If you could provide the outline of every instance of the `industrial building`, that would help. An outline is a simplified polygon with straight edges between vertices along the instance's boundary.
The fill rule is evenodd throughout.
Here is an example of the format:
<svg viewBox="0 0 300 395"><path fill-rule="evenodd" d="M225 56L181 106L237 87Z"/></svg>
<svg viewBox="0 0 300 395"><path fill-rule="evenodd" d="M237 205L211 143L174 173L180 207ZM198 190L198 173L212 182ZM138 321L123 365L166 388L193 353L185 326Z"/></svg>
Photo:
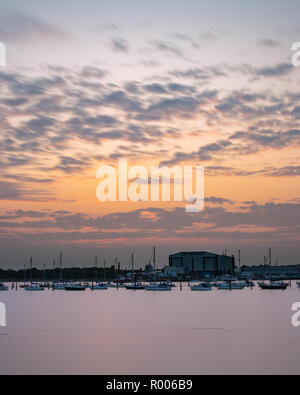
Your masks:
<svg viewBox="0 0 300 395"><path fill-rule="evenodd" d="M179 268L183 269L184 273L188 275L193 274L202 273L225 274L233 274L235 271L235 260L234 256L220 255L203 251L198 252L182 252L174 254L169 256L169 268Z"/></svg>

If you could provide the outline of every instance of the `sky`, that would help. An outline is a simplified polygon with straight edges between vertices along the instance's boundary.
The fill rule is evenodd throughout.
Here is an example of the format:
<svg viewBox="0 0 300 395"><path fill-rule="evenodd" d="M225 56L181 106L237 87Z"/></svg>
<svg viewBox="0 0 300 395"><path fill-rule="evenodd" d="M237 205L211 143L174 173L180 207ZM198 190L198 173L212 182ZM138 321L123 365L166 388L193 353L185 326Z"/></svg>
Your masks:
<svg viewBox="0 0 300 395"><path fill-rule="evenodd" d="M123 267L128 267L132 250L136 257L137 266L145 266L150 259L152 247L157 246L157 260L160 267L168 265L168 254L188 250L205 250L236 255L241 250L243 264L260 265L269 247L280 264L299 264L300 155L299 100L300 68L292 66L292 44L300 40L300 3L295 0L275 0L244 2L233 0L193 1L169 0L148 2L135 0L39 1L1 0L0 5L0 41L6 45L7 65L0 68L0 268L21 268L32 255L36 267L50 266L63 249L66 266L92 266L96 256L112 265L118 257ZM185 213L184 203L168 202L99 202L96 197L98 167L104 165L117 166L119 158L127 158L130 165L205 166L205 209L200 213Z"/></svg>

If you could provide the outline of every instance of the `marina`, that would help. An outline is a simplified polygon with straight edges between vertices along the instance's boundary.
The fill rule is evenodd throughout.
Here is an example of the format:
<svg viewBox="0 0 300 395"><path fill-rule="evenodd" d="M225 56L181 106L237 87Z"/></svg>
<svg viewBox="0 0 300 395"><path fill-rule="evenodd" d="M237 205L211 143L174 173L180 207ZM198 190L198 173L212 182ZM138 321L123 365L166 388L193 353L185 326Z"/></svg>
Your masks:
<svg viewBox="0 0 300 395"><path fill-rule="evenodd" d="M33 266L33 258L29 258L29 269L24 264L23 277L23 282L10 280L11 288L16 291L22 289L29 292L41 292L46 290L59 291L107 291L111 289L124 289L128 291L169 292L177 285L182 292L183 284L187 283L190 291L208 292L214 289L221 291L241 291L257 287L261 290L279 290L283 291L292 286L292 281L296 280L296 286L300 287L300 272L300 266L293 266L293 276L291 267L286 267L275 275L269 275L272 269L270 265L258 276L248 268L240 269L240 251L239 255L239 267L236 266L234 256L219 255L206 252L188 252L171 255L169 259L169 265L163 269L156 269L156 248L154 247L148 264L143 271L142 267L135 270L134 253L131 254L130 262L130 269L122 269L119 260L115 259L115 266L107 267L106 260L103 260L103 266L99 268L97 256L94 261L94 267L72 268L67 269L63 267L63 252L59 254L58 265L54 260L52 270L46 269L44 264L41 272ZM0 291L8 291L9 287L1 282ZM75 280L75 272L79 278ZM269 253L271 258L271 249Z"/></svg>
<svg viewBox="0 0 300 395"><path fill-rule="evenodd" d="M210 291L214 290L225 291L234 291L248 289L253 290L257 285L260 290L286 290L292 286L294 282L272 281L245 282L239 281L216 281L212 280L211 282L205 282L193 281L173 283L165 282L151 282L115 283L74 282L46 284L32 283L28 284L14 283L0 284L0 291L7 291L11 288L12 291L19 291L23 290L32 292L37 291L41 292L46 290L53 291L103 291L114 290L116 291L124 289L130 291L169 292L178 287L179 291L182 291L185 285L192 291ZM296 287L300 288L300 282L295 282Z"/></svg>

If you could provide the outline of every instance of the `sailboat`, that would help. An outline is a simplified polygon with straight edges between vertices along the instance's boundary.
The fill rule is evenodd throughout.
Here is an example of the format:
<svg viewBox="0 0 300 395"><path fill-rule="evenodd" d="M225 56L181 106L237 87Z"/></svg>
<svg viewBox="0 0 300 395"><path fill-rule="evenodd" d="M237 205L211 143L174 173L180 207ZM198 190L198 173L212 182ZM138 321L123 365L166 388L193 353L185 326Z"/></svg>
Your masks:
<svg viewBox="0 0 300 395"><path fill-rule="evenodd" d="M134 255L132 252L132 283L125 285L125 288L128 290L145 290L145 286L140 282L134 281ZM137 273L136 276L137 278Z"/></svg>
<svg viewBox="0 0 300 395"><path fill-rule="evenodd" d="M87 287L86 286L85 284L77 283L71 283L73 284L69 284L65 285L64 289L67 291L85 291Z"/></svg>
<svg viewBox="0 0 300 395"><path fill-rule="evenodd" d="M32 274L33 268L33 259L31 256L30 260L31 276L31 284L24 287L25 291L44 291L44 287L40 285L37 283L33 283L33 278Z"/></svg>
<svg viewBox="0 0 300 395"><path fill-rule="evenodd" d="M217 285L217 289L222 290L242 290L246 287L245 286L243 283L239 282L229 282L231 281L223 283Z"/></svg>
<svg viewBox="0 0 300 395"><path fill-rule="evenodd" d="M283 282L284 281L270 281L269 283L261 282L258 283L259 287L264 290L285 290L288 288L288 284Z"/></svg>
<svg viewBox="0 0 300 395"><path fill-rule="evenodd" d="M201 283L197 284L191 286L191 291L211 291L212 289L211 285L208 283Z"/></svg>
<svg viewBox="0 0 300 395"><path fill-rule="evenodd" d="M107 287L110 288L124 288L124 284L122 283L120 283L119 274L117 279L113 282L111 282L107 283ZM116 258L116 266L114 267L118 267L118 274L120 269L119 266L120 268L120 263L118 262L118 258Z"/></svg>
<svg viewBox="0 0 300 395"><path fill-rule="evenodd" d="M103 282L103 283L98 282L98 259L99 258L95 257L96 276L96 284L92 286L92 290L107 290L108 288L107 284ZM104 273L103 271L104 277L104 282L105 280L105 266L106 262L104 260Z"/></svg>
<svg viewBox="0 0 300 395"><path fill-rule="evenodd" d="M156 280L156 249L154 246L152 255L150 259L149 266L151 263L151 259L153 256L153 260L154 278L154 282L149 284L145 286L146 291L159 291L161 292L170 291L172 290L172 286L170 284L163 282L165 283L160 282L160 283L155 282Z"/></svg>
<svg viewBox="0 0 300 395"><path fill-rule="evenodd" d="M60 270L60 281L58 282L55 281L55 260L54 263L54 271L53 286L53 290L65 290L65 288L66 284L63 281L63 254L64 253L60 252L59 260Z"/></svg>
<svg viewBox="0 0 300 395"><path fill-rule="evenodd" d="M166 283L151 283L145 287L146 291L160 291L162 292L167 291L171 291L172 289L172 287Z"/></svg>

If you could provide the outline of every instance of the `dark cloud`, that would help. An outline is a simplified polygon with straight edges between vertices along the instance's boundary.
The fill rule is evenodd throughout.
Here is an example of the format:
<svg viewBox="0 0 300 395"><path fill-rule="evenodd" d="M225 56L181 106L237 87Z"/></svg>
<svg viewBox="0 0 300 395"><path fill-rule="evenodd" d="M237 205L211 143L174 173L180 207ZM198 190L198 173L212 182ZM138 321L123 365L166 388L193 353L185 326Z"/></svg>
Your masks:
<svg viewBox="0 0 300 395"><path fill-rule="evenodd" d="M0 200L15 201L23 201L40 202L49 201L54 199L52 192L46 189L45 190L40 188L39 189L35 189L23 183L11 182L0 181Z"/></svg>
<svg viewBox="0 0 300 395"><path fill-rule="evenodd" d="M121 52L125 53L129 52L130 47L128 43L124 38L120 37L115 37L111 39L111 45L112 49L116 52Z"/></svg>
<svg viewBox="0 0 300 395"><path fill-rule="evenodd" d="M300 130L294 129L288 130L284 132L278 132L268 129L264 130L259 130L251 132L237 132L231 136L231 140L242 140L250 142L255 143L257 147L271 147L279 149L287 146L298 145L300 144Z"/></svg>
<svg viewBox="0 0 300 395"><path fill-rule="evenodd" d="M185 96L181 97L172 99L164 99L156 103L149 106L145 111L140 113L137 117L138 120L156 120L176 118L187 118L194 117L201 102L193 97Z"/></svg>
<svg viewBox="0 0 300 395"><path fill-rule="evenodd" d="M276 40L268 38L263 38L259 40L258 39L257 45L263 47L267 47L271 48L278 47L280 46L280 42Z"/></svg>
<svg viewBox="0 0 300 395"><path fill-rule="evenodd" d="M95 117L89 117L84 120L86 124L93 127L104 128L109 128L114 127L119 125L119 121L115 118L108 116L99 116Z"/></svg>
<svg viewBox="0 0 300 395"><path fill-rule="evenodd" d="M124 111L129 112L138 112L142 110L142 108L141 103L137 100L133 99L127 95L124 91L119 90L108 94L109 95L105 95L102 101L102 105L116 107Z"/></svg>
<svg viewBox="0 0 300 395"><path fill-rule="evenodd" d="M87 67L83 67L80 73L80 75L84 78L91 78L102 79L107 73L107 71L105 70L100 69L96 67L90 66L85 66Z"/></svg>
<svg viewBox="0 0 300 395"><path fill-rule="evenodd" d="M90 165L91 158L86 156L86 157L82 156L77 158L75 158L68 156L63 156L59 158L59 164L54 167L53 170L60 170L67 174L71 174L80 172L85 169Z"/></svg>
<svg viewBox="0 0 300 395"><path fill-rule="evenodd" d="M144 90L149 93L158 94L166 94L167 92L167 90L161 85L157 83L151 83L153 84L146 85L144 86Z"/></svg>
<svg viewBox="0 0 300 395"><path fill-rule="evenodd" d="M40 229L40 233L35 235L38 241L47 236L54 240L65 239L69 241L89 239L118 239L123 236L129 240L139 237L152 237L154 231L161 238L179 237L185 239L198 237L213 238L232 237L245 238L267 238L271 235L276 238L288 239L292 235L298 233L299 229L298 213L300 207L299 203L279 203L269 202L261 205L255 202L245 202L233 210L224 207L224 204L233 204L232 200L216 197L209 197L206 202L213 205L207 205L203 212L196 215L186 213L182 207L169 210L158 208L139 209L131 212L109 214L99 217L94 217L80 213L73 214L67 211L57 212L28 212L20 210L5 213L0 219L0 229ZM43 233L44 229L62 229L53 233ZM64 232L76 229L76 233Z"/></svg>
<svg viewBox="0 0 300 395"><path fill-rule="evenodd" d="M152 47L157 50L167 55L174 55L179 57L183 57L184 55L182 50L176 46L171 42L162 41L158 40L153 40L151 43Z"/></svg>
<svg viewBox="0 0 300 395"><path fill-rule="evenodd" d="M168 166L174 165L181 162L190 161L210 161L214 159L216 155L220 155L220 154L224 155L230 151L233 147L232 143L228 140L221 140L218 142L209 144L202 147L199 150L188 153L178 152L175 153L172 159L161 162L161 165Z"/></svg>
<svg viewBox="0 0 300 395"><path fill-rule="evenodd" d="M196 90L194 86L190 86L182 84L176 83L169 83L167 87L171 92L175 92L183 94L193 94L195 91Z"/></svg>
<svg viewBox="0 0 300 395"><path fill-rule="evenodd" d="M255 75L259 77L280 77L285 76L289 74L295 69L291 63L281 63L274 66L266 66L258 68L257 67L254 71Z"/></svg>
<svg viewBox="0 0 300 395"><path fill-rule="evenodd" d="M197 80L202 81L209 81L214 79L214 78L227 76L227 74L223 67L217 66L208 66L210 67L196 68L191 68L183 70L174 70L169 72L169 74L175 77L180 78Z"/></svg>

